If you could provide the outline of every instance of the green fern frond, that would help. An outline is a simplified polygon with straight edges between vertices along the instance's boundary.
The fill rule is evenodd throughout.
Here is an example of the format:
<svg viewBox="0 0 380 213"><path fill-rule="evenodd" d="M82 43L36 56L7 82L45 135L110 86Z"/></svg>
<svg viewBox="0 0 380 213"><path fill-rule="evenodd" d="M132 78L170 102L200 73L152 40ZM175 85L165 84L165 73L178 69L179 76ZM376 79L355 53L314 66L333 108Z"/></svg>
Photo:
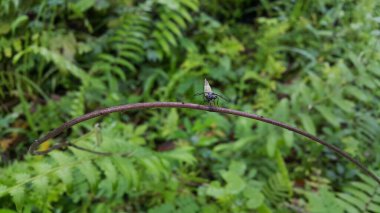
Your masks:
<svg viewBox="0 0 380 213"><path fill-rule="evenodd" d="M177 6L173 7L169 5L161 4L161 8L158 9L160 19L155 23L155 28L152 34L156 45L155 44L156 51L161 51L167 55L171 55L171 48L174 48L178 46L179 40L182 36L182 32L186 29L188 25L187 23L191 23L193 21L190 11L197 12L199 5L198 1L190 0L181 0L179 1L175 1Z"/></svg>
<svg viewBox="0 0 380 213"><path fill-rule="evenodd" d="M25 192L24 188L20 187L16 187L18 188L12 188L9 192L10 196L11 194L12 199L16 206L16 209L19 211L21 211L23 207L23 203L25 198Z"/></svg>
<svg viewBox="0 0 380 213"><path fill-rule="evenodd" d="M278 204L282 202L286 199L290 197L289 195L291 190L289 188L288 181L285 181L284 178L281 173L275 173L275 174L271 176L264 186L262 191L266 198L273 204Z"/></svg>
<svg viewBox="0 0 380 213"><path fill-rule="evenodd" d="M312 213L332 212L337 213L344 213L343 208L339 204L338 200L333 193L328 190L326 186L322 186L317 193L313 192L308 192L306 195L308 199L309 203L308 204L308 210Z"/></svg>
<svg viewBox="0 0 380 213"><path fill-rule="evenodd" d="M339 198L341 206L349 213L360 212L378 212L380 209L380 186L373 180L363 175L359 175L362 181L355 181L351 183L343 189L343 192L337 194Z"/></svg>
<svg viewBox="0 0 380 213"><path fill-rule="evenodd" d="M0 71L0 86L3 90L0 90L0 98L5 98L3 97L8 96L21 95L16 92L17 88L17 81L18 83L19 81L22 86L23 90L31 92L36 92L41 95L41 96L47 100L49 98L48 97L38 84L37 84L31 79L24 75L22 75L16 72L4 71Z"/></svg>
<svg viewBox="0 0 380 213"><path fill-rule="evenodd" d="M13 63L17 63L20 59L22 57L26 55L31 53L42 56L47 62L53 62L60 70L64 71L68 71L73 75L81 79L84 84L88 83L88 81L89 77L87 73L79 67L75 65L60 54L59 54L44 47L42 47L35 45L31 45L31 46L15 55L13 59Z"/></svg>
<svg viewBox="0 0 380 213"><path fill-rule="evenodd" d="M163 204L161 204L152 208L147 212L151 213L168 212L177 212L190 213L194 213L199 212L200 208L198 204L194 198L189 196L184 196L176 199L172 202L167 202Z"/></svg>
<svg viewBox="0 0 380 213"><path fill-rule="evenodd" d="M108 47L112 53L100 54L99 57L102 61L96 63L93 68L99 69L97 64L98 63L105 63L109 65L107 70L120 74L118 69L131 71L136 73L136 64L137 64L144 60L146 54L144 49L144 45L146 41L147 35L149 32L150 19L149 14L141 11L129 13L123 17L120 26L116 28L108 39Z"/></svg>
<svg viewBox="0 0 380 213"><path fill-rule="evenodd" d="M275 172L276 173L269 173L268 180L265 184L262 191L265 196L269 201L272 205L277 205L282 203L292 196L293 192L292 186L285 163L279 150L277 150L275 155L277 163L277 168Z"/></svg>
<svg viewBox="0 0 380 213"><path fill-rule="evenodd" d="M110 156L93 154L69 147L69 151L58 151L52 152L42 160L37 158L29 158L29 160L14 165L8 170L1 169L2 176L0 179L0 193L1 197L10 196L16 205L18 210L28 207L32 204L39 209L51 209L53 201L61 198L58 196L64 193L71 193L71 189L76 188L75 192L79 193L78 190L82 190L84 194L89 194L88 190L95 192L96 196L111 198L118 196L119 199L127 194L132 195L142 189L157 190L155 186L164 180L169 178L172 171L178 164L185 163L193 164L195 160L191 153L192 149L184 147L171 151L162 153L158 153L147 148L131 142L126 142L123 137L133 137L129 134L115 138L115 135L121 135L125 133L127 126L118 122L116 128L114 124L102 130L102 139L101 143L97 142L97 137L93 134L85 135L78 139L72 142L80 146L98 151L115 153ZM141 135L146 127L138 127L130 134ZM73 196L83 196L79 194Z"/></svg>
<svg viewBox="0 0 380 213"><path fill-rule="evenodd" d="M85 104L84 93L81 91L77 92L74 92L70 93L67 95L70 100L71 100L71 104L69 108L70 108L69 112L70 116L75 117L81 116L81 115L85 114Z"/></svg>

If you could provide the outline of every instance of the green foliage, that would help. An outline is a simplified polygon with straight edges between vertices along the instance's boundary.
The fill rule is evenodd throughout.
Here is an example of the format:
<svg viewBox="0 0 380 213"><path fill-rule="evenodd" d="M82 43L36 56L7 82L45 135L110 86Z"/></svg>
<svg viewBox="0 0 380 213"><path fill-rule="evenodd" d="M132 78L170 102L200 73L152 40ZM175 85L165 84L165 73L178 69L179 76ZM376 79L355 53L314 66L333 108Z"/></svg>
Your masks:
<svg viewBox="0 0 380 213"><path fill-rule="evenodd" d="M255 171L250 172L247 177L243 178L244 174L245 174L247 169L245 164L241 162L232 161L229 166L228 170L221 170L220 174L223 180L227 184L223 185L218 181L210 182L212 183L204 188L201 188L199 194L202 196L208 196L212 197L217 200L222 209L229 208L234 212L244 211L248 211L253 209L257 209L264 205L264 196L262 192L262 184L254 179Z"/></svg>
<svg viewBox="0 0 380 213"><path fill-rule="evenodd" d="M334 192L329 190L327 186L322 186L318 189L318 193L310 192L306 192L306 196L308 200L308 210L311 212L377 212L379 208L379 193L380 193L378 184L371 179L365 176L360 175L360 181L354 181L348 184L344 187L342 192Z"/></svg>
<svg viewBox="0 0 380 213"><path fill-rule="evenodd" d="M132 137L129 142L121 138L114 139L113 135L121 135L129 127L119 123L115 123L102 130L102 141L97 141L94 131L72 142L78 145L102 151L113 152L112 156L106 156L98 155L71 148L72 153L64 152L52 152L49 157L43 158L29 156L27 160L2 170L1 185L1 194L3 199L10 195L18 211L30 208L36 208L40 210L52 210L54 202L58 201L63 194L73 197L71 201L66 201L74 204L79 200L86 199L88 193L93 194L91 199L105 198L110 199L119 199L126 195L133 197L139 195L154 193L163 180L170 178L170 172L176 168L179 163L184 163L192 166L196 161L190 153L191 149L185 146L179 147L175 150L163 153L157 153L136 143ZM60 210L65 211L70 209L62 206ZM116 202L108 207L117 206ZM95 207L85 207L90 210Z"/></svg>
<svg viewBox="0 0 380 213"><path fill-rule="evenodd" d="M340 201L340 205L348 212L377 212L380 208L380 188L378 184L372 180L365 176L360 175L361 181L356 181L349 183L347 187L343 188L343 192L338 194Z"/></svg>
<svg viewBox="0 0 380 213"><path fill-rule="evenodd" d="M335 212L340 213L344 212L343 209L338 203L337 199L332 192L328 191L328 189L324 187L320 189L318 193L308 193L307 196L309 203L310 212Z"/></svg>
<svg viewBox="0 0 380 213"><path fill-rule="evenodd" d="M359 170L329 150L285 130L251 120L212 113L178 109L137 111L115 114L81 123L56 138L42 145L40 149L45 149L62 140L66 140L89 149L114 153L109 156L97 155L72 148L51 152L48 156L33 157L26 155L27 148L34 140L68 120L100 108L129 103L152 101L177 101L202 103L194 94L202 91L204 77L210 81L214 91L233 100L221 105L273 118L305 130L341 148L375 171L380 170L380 145L375 141L380 137L379 46L378 42L379 4L376 0L356 1L349 0L299 1L235 1L161 0L95 1L91 0L69 1L22 1L3 0L0 4L0 186L0 212L51 212L278 212L376 212L379 207L379 189L373 181L359 174Z"/></svg>

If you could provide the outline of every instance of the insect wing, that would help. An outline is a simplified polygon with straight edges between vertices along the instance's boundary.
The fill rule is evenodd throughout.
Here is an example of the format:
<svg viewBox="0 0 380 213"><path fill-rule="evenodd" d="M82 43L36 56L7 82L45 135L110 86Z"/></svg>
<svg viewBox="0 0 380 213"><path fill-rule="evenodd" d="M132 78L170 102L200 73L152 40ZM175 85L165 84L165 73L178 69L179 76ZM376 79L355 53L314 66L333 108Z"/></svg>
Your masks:
<svg viewBox="0 0 380 213"><path fill-rule="evenodd" d="M204 86L204 93L207 94L208 93L212 93L212 90L210 86L208 81L205 79Z"/></svg>

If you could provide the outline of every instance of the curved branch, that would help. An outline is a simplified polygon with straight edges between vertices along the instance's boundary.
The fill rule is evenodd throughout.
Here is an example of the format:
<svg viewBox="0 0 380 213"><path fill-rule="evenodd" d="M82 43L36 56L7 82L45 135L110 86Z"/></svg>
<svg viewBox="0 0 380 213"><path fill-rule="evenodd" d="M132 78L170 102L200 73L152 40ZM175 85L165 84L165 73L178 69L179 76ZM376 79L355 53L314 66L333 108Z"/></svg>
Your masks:
<svg viewBox="0 0 380 213"><path fill-rule="evenodd" d="M35 155L45 154L55 149L58 149L66 144L58 144L49 148L48 150L42 151L36 151L37 147L41 144L49 139L54 138L65 130L73 126L78 123L100 116L106 115L115 112L120 112L139 109L156 108L184 108L229 114L254 119L277 126L287 129L298 134L306 137L313 141L323 145L332 150L342 157L345 158L353 163L363 171L367 175L374 179L380 185L380 178L370 171L362 164L348 154L337 147L322 140L313 135L301 130L281 122L267 118L258 115L225 108L217 107L213 106L201 105L191 103L175 102L151 102L149 103L139 103L116 106L94 111L81 116L71 120L63 124L59 127L53 130L43 137L35 141L30 147L29 152Z"/></svg>

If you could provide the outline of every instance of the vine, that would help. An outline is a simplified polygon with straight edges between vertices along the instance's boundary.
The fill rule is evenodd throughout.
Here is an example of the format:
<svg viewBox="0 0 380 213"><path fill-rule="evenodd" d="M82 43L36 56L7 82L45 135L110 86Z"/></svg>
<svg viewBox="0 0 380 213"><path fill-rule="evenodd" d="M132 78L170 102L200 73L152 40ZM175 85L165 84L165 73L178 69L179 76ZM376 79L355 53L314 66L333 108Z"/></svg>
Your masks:
<svg viewBox="0 0 380 213"><path fill-rule="evenodd" d="M43 137L35 141L30 147L29 152L33 154L45 154L55 149L62 147L63 143L54 146L42 152L36 151L37 147L49 139L53 138L72 126L81 122L91 119L95 117L106 115L115 112L119 112L138 109L157 108L185 108L215 112L235 115L253 119L257 120L287 129L310 139L311 140L321 144L332 150L338 154L342 157L350 161L360 168L364 173L372 178L380 185L380 178L370 171L362 164L347 153L335 146L324 141L309 133L286 124L278 121L263 117L258 115L230 109L211 106L200 105L191 103L177 102L152 102L150 103L141 103L131 104L116 106L94 111L81 116L71 120L65 123L59 127L50 132Z"/></svg>

